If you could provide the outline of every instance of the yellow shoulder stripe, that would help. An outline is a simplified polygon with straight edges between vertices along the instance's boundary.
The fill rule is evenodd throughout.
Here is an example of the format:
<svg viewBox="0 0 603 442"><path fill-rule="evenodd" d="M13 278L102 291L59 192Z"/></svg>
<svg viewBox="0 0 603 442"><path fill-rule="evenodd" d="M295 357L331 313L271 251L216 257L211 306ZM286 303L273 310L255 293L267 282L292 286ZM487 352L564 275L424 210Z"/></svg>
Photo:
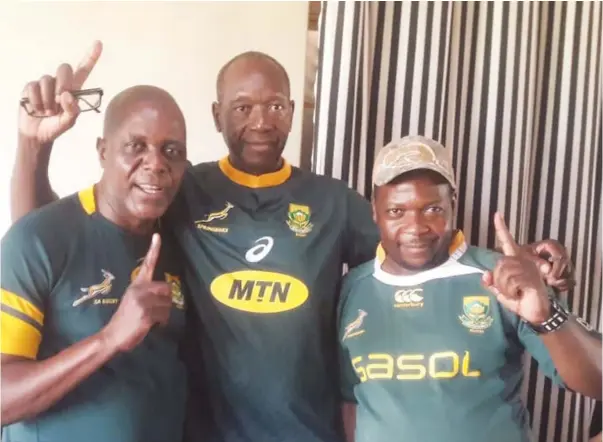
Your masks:
<svg viewBox="0 0 603 442"><path fill-rule="evenodd" d="M0 311L0 352L4 354L25 357L32 359L36 359L40 342L42 337L41 333L36 328L19 318L12 316L4 311Z"/></svg>
<svg viewBox="0 0 603 442"><path fill-rule="evenodd" d="M0 299L1 303L21 313L35 321L41 326L43 326L44 320L44 315L35 305L23 298L13 293L3 289L0 289Z"/></svg>
<svg viewBox="0 0 603 442"><path fill-rule="evenodd" d="M86 214L90 215L96 212L96 204L94 192L94 186L81 190L78 194L79 199L83 209Z"/></svg>

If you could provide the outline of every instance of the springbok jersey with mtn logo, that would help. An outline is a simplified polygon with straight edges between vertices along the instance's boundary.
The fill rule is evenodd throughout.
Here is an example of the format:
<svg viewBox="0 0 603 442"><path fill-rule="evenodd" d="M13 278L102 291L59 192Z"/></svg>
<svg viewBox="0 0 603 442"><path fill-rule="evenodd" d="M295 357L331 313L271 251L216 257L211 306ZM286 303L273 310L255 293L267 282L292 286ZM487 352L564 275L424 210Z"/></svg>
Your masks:
<svg viewBox="0 0 603 442"><path fill-rule="evenodd" d="M28 214L16 222L3 237L0 248L1 284L1 350L3 354L41 361L52 357L80 341L98 333L107 325L118 308L123 295L138 271L151 243L151 235L133 235L107 220L97 211L93 188L89 188ZM186 372L179 356L179 348L185 329L185 304L181 282L182 259L164 234L158 265L155 270L155 280L164 280L172 284L172 307L168 326L153 327L143 341L131 351L116 355L49 408L36 416L4 427L2 437L3 442L83 441L88 442L153 442L180 441L185 414L186 390Z"/></svg>
<svg viewBox="0 0 603 442"><path fill-rule="evenodd" d="M409 276L395 276L382 271L383 254L348 273L345 278L339 308L339 334L342 374L342 393L346 400L357 403L356 442L412 442L435 441L458 442L527 442L530 438L528 413L521 401L520 393L523 375L522 358L525 349L538 361L540 369L557 383L561 382L543 341L516 315L501 306L490 292L481 285L483 271L493 269L499 255L485 249L467 246L460 230L451 245L449 259L438 267Z"/></svg>
<svg viewBox="0 0 603 442"><path fill-rule="evenodd" d="M342 440L337 372L336 303L340 287L343 262L353 266L373 259L378 241L378 234L371 215L370 203L340 181L306 172L285 164L279 171L257 177L235 170L226 159L196 166L186 175L179 197L167 217L188 259L187 281L190 285L198 317L197 344L202 364L191 357L191 380L199 390L190 396L200 409L211 409L212 424L192 404L188 427L200 422L197 436L191 434L187 440L215 442L270 441L338 442Z"/></svg>

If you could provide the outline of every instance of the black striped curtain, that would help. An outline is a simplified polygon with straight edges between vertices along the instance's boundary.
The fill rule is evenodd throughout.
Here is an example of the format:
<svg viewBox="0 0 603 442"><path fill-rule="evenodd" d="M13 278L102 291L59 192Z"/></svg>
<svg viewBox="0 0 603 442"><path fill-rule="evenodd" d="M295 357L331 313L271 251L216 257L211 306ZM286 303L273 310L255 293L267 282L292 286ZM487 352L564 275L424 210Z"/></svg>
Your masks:
<svg viewBox="0 0 603 442"><path fill-rule="evenodd" d="M371 192L371 171L377 150L393 138L415 133L432 137L452 150L460 193L457 222L474 245L493 247L495 239L491 217L496 209L503 211L516 238L523 243L543 238L556 238L569 248L577 273L577 286L566 298L573 311L601 329L601 255L602 91L601 60L602 8L599 2L324 2L320 28L320 57L316 87L315 134L312 167L315 172L343 179L368 198ZM592 408L591 401L575 394L558 390L538 372L535 362L527 362L524 397L531 412L534 441L582 442L586 436Z"/></svg>

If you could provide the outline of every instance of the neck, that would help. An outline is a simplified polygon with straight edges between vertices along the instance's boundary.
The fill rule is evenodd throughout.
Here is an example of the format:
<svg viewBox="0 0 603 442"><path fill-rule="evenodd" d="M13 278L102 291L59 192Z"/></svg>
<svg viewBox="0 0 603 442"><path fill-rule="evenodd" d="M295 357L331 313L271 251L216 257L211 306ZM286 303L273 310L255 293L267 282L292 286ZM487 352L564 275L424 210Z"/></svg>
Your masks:
<svg viewBox="0 0 603 442"><path fill-rule="evenodd" d="M268 165L256 165L244 164L246 163L233 155L229 155L229 161L232 166L236 169L240 171L244 172L250 175L258 176L266 174L275 172L279 170L283 167L284 161L281 156L276 163Z"/></svg>
<svg viewBox="0 0 603 442"><path fill-rule="evenodd" d="M119 227L131 233L138 235L144 235L154 233L158 220L152 219L135 219L130 214L126 214L122 199L115 197L105 189L101 181L94 188L95 198L98 212L105 218Z"/></svg>

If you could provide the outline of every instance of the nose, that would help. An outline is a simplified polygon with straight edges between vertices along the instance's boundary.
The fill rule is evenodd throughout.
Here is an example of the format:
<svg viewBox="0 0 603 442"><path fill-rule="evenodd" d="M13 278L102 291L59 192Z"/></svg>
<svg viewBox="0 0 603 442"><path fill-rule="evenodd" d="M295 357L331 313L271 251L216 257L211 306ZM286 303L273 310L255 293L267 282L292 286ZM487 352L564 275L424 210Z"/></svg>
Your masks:
<svg viewBox="0 0 603 442"><path fill-rule="evenodd" d="M424 215L421 210L410 210L405 213L404 218L404 230L406 234L420 235L426 233L429 229L425 221Z"/></svg>
<svg viewBox="0 0 603 442"><path fill-rule="evenodd" d="M160 149L155 146L150 146L145 153L143 160L143 165L145 169L151 171L155 173L165 173L168 168L167 161Z"/></svg>
<svg viewBox="0 0 603 442"><path fill-rule="evenodd" d="M253 106L249 115L249 124L252 129L260 131L268 129L269 125L268 124L267 117L266 113L267 111L264 106L258 105Z"/></svg>

